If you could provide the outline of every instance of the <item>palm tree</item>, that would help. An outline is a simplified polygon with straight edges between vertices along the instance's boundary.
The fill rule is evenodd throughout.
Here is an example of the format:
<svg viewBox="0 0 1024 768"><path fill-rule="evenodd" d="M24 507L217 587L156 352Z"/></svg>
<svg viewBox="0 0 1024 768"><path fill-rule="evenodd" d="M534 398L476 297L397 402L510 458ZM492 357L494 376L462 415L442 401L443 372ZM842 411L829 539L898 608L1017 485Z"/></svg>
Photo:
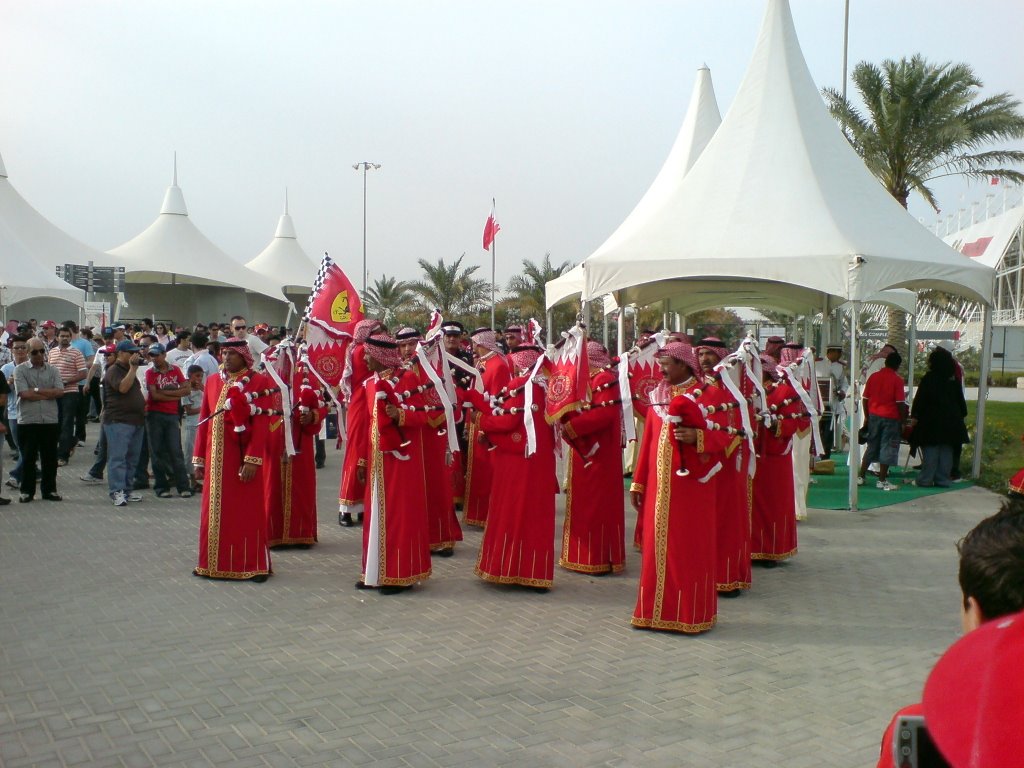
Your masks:
<svg viewBox="0 0 1024 768"><path fill-rule="evenodd" d="M419 258L418 263L424 274L424 279L409 284L409 289L420 298L425 310L438 309L445 318L453 318L474 314L489 303L490 285L486 280L474 277L474 273L479 269L479 265L461 268L465 252L449 266L442 257L434 264Z"/></svg>
<svg viewBox="0 0 1024 768"><path fill-rule="evenodd" d="M534 316L539 317L544 315L546 306L545 287L548 282L560 276L573 267L572 262L565 261L556 266L551 263L551 252L547 252L538 264L528 259L522 259L522 272L509 279L507 290L519 311L520 318L524 319Z"/></svg>
<svg viewBox="0 0 1024 768"><path fill-rule="evenodd" d="M1018 183L1024 181L1024 174L1006 166L1024 163L1024 151L987 148L996 142L1024 138L1024 116L1018 110L1021 103L1006 92L980 99L982 83L966 63L932 64L919 54L910 59L886 60L879 66L863 61L854 68L852 79L867 112L863 114L833 88L822 91L832 115L837 120L846 137L880 182L905 208L912 191L921 195L937 212L940 208L928 183L944 176L958 175L979 179L998 177ZM889 339L901 349L906 349L906 316L901 310L888 311Z"/></svg>
<svg viewBox="0 0 1024 768"><path fill-rule="evenodd" d="M393 325L399 312L407 306L413 299L407 282L383 276L375 280L373 285L367 289L365 299L367 315L379 320L389 326Z"/></svg>

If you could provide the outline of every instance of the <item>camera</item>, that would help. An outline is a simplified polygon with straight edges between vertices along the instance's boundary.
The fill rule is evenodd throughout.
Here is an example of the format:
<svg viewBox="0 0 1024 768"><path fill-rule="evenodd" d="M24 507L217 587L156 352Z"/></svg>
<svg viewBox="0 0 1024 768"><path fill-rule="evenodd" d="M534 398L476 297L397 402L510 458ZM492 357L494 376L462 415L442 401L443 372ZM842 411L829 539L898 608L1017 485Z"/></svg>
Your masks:
<svg viewBox="0 0 1024 768"><path fill-rule="evenodd" d="M897 719L893 740L893 755L895 768L951 768L932 740L927 730L923 716L902 716Z"/></svg>

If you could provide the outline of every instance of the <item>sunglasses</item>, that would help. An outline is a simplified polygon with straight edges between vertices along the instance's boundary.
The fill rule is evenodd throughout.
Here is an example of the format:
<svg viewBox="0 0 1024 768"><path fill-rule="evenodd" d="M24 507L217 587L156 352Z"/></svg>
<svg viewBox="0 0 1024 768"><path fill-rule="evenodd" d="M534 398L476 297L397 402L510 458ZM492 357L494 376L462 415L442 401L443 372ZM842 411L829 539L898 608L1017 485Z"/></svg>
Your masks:
<svg viewBox="0 0 1024 768"><path fill-rule="evenodd" d="M247 325L235 325L234 327L233 325L233 330L245 330L247 327Z"/></svg>
<svg viewBox="0 0 1024 768"><path fill-rule="evenodd" d="M45 353L45 350L41 349L32 349L34 350L30 350L30 355L41 355Z"/></svg>

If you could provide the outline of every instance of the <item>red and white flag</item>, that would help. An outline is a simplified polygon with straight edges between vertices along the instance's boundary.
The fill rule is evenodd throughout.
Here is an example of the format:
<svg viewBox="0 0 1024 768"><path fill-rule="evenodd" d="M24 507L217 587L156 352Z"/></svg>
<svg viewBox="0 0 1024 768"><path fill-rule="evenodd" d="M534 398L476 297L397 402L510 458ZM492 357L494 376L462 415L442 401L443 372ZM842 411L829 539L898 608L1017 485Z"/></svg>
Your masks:
<svg viewBox="0 0 1024 768"><path fill-rule="evenodd" d="M565 334L565 342L555 350L549 370L545 412L546 419L551 424L558 422L564 416L573 411L581 410L590 399L590 378L586 331L578 324Z"/></svg>
<svg viewBox="0 0 1024 768"><path fill-rule="evenodd" d="M305 335L308 345L308 356L311 364L325 381L333 386L337 386L344 370L346 349L351 339L354 326L365 317L361 298L343 270L325 253L304 313Z"/></svg>
<svg viewBox="0 0 1024 768"><path fill-rule="evenodd" d="M494 200L492 198L492 208L484 226L482 241L484 251L490 250L497 233L500 231L500 226L496 217Z"/></svg>

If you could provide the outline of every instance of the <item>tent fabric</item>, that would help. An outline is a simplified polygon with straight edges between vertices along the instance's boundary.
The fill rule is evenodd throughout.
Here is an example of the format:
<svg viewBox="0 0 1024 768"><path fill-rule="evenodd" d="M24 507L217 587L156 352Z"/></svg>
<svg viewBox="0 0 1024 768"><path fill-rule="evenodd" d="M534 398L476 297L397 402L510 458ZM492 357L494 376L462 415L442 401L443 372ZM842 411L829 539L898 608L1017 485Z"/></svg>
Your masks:
<svg viewBox="0 0 1024 768"><path fill-rule="evenodd" d="M642 228L623 237L612 237L585 261L585 297L620 291L619 302L633 301L628 289L654 282L684 278L736 279L742 289L757 288L750 280L790 284L833 298L835 304L850 300L865 301L880 290L897 287L944 290L979 301L991 302L994 271L955 252L914 220L875 180L832 120L811 77L801 51L787 0L770 0L748 71L724 120L672 196L648 216Z"/></svg>
<svg viewBox="0 0 1024 768"><path fill-rule="evenodd" d="M166 192L160 214L148 228L131 240L109 251L115 264L126 268L126 282L130 284L184 284L235 287L283 301L282 286L251 270L226 254L206 237L193 223L189 217L182 192L177 183L177 174L175 169L174 180Z"/></svg>
<svg viewBox="0 0 1024 768"><path fill-rule="evenodd" d="M86 264L91 260L98 264L106 264L105 255L68 235L42 215L23 198L9 181L3 161L0 156L0 292L0 302L9 305L35 298L56 298L79 306L83 306L83 292L57 277L54 271L56 265L65 263Z"/></svg>
<svg viewBox="0 0 1024 768"><path fill-rule="evenodd" d="M645 224L664 203L675 195L681 181L707 145L722 120L714 90L709 68L705 65L698 69L694 86L682 124L667 158L651 185L626 219L610 237L603 247L626 240L643 230ZM582 264L575 268L546 284L546 304L548 309L570 298L580 295L586 286Z"/></svg>
<svg viewBox="0 0 1024 768"><path fill-rule="evenodd" d="M952 248L982 265L993 268L997 268L1010 243L1011 239L1024 223L1024 206L1017 206L944 236L943 241Z"/></svg>
<svg viewBox="0 0 1024 768"><path fill-rule="evenodd" d="M293 222L286 201L284 212L281 216L273 239L262 252L246 264L247 268L273 282L282 286L283 290L297 292L311 290L318 268L309 257L298 242Z"/></svg>

